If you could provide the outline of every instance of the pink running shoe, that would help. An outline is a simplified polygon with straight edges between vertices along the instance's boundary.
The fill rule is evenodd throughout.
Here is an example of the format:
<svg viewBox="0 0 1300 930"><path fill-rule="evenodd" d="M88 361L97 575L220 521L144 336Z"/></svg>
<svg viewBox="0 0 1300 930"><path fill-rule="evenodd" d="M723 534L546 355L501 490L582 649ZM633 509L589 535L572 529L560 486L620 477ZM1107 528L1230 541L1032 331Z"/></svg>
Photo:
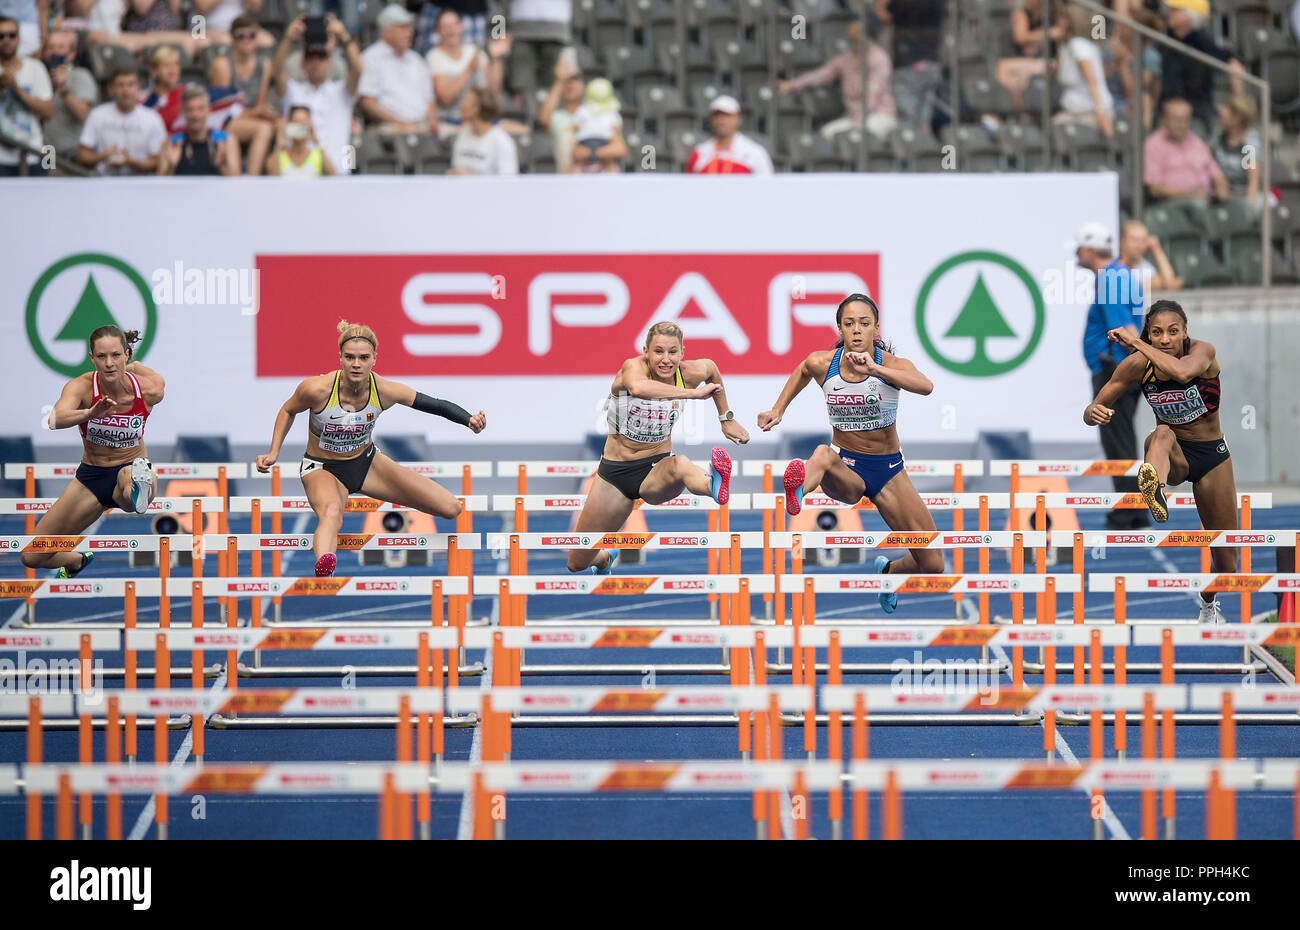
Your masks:
<svg viewBox="0 0 1300 930"><path fill-rule="evenodd" d="M801 512L804 493L803 486L805 479L805 467L803 461L797 459L790 462L785 469L783 481L787 514L794 516Z"/></svg>
<svg viewBox="0 0 1300 930"><path fill-rule="evenodd" d="M728 453L722 447L714 447L711 454L710 473L710 493L718 504L726 504L729 499L729 481L732 470L732 461Z"/></svg>
<svg viewBox="0 0 1300 930"><path fill-rule="evenodd" d="M317 577L326 577L330 576L334 573L336 566L336 557L334 553L326 553L319 558L315 566L315 573Z"/></svg>

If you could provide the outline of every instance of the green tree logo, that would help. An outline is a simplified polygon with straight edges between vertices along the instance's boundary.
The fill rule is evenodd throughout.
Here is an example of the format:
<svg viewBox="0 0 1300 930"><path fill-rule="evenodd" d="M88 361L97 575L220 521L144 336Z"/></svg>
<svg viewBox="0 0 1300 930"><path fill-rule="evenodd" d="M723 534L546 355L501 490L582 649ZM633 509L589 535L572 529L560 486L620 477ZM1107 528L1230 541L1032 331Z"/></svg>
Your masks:
<svg viewBox="0 0 1300 930"><path fill-rule="evenodd" d="M951 372L969 377L991 377L1014 370L1030 357L1041 340L1045 325L1045 308L1042 295L1033 278L1023 266L1007 256L995 252L973 251L954 255L942 263L928 276L919 293L916 306L916 328L923 348L940 365ZM1033 308L1033 325L1028 335L1014 330L999 307L985 281L984 269L978 270L960 310L940 338L970 340L971 352L967 358L954 358L940 351L931 335L928 320L930 298L939 280L966 264L1001 267L1009 271L1023 284ZM1014 357L1004 361L995 360L989 353L989 340L1020 339L1025 344Z"/></svg>
<svg viewBox="0 0 1300 930"><path fill-rule="evenodd" d="M135 348L134 358L143 359L151 347L156 332L157 312L148 284L134 268L117 258L99 253L80 253L63 259L48 268L36 282L28 296L25 319L27 336L35 354L51 370L66 377L75 377L93 368L86 351L86 339L93 330L103 325L118 325L125 330L140 329L143 341Z"/></svg>

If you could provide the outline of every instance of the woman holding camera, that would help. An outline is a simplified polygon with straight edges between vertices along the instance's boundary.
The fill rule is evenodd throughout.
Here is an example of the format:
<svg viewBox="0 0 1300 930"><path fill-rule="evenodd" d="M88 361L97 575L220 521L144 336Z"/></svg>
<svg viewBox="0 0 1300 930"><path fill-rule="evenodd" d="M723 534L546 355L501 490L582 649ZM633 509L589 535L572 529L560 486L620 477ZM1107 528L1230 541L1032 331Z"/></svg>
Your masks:
<svg viewBox="0 0 1300 930"><path fill-rule="evenodd" d="M371 439L378 415L394 403L446 418L479 433L486 427L485 414L481 411L472 416L456 404L419 393L412 388L373 374L377 356L377 337L368 326L341 321L337 326L340 370L303 380L277 414L270 451L257 457L257 469L265 474L278 459L283 440L298 413L310 412L308 445L298 473L318 522L313 544L316 576L330 576L336 568L335 547L348 495L358 493L449 520L462 512L458 501L442 486L407 469L376 450Z"/></svg>

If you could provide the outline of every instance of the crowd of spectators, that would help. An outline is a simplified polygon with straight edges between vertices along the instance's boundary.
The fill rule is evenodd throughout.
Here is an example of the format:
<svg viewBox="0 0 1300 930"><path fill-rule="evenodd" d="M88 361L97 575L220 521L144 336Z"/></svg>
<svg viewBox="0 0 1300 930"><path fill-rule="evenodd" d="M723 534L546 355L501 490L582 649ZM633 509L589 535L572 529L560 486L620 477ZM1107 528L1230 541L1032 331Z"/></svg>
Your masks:
<svg viewBox="0 0 1300 930"><path fill-rule="evenodd" d="M359 143L368 135L394 156L394 170L418 170L401 153L432 153L449 174L513 174L541 137L559 173L613 173L638 169L627 136L646 136L646 114L623 121L636 84L624 74L607 79L596 48L575 49L574 0L502 0L508 31L488 24L486 0L409 0L384 6L364 23L359 0L299 0L306 12L269 32L258 19L264 0L189 0L182 19L182 0L0 0L0 132L27 149L0 146L0 174L45 173L47 151L103 174L191 173L316 176L358 171ZM1237 78L1216 105L1215 70L1169 46L1149 43L1135 68L1131 32L1121 25L1098 29L1097 19L1076 4L1053 0L1047 22L1041 0L983 0L1001 34L981 36L988 79L1005 91L1008 106L986 110L961 87L954 94L944 38L953 8L947 0L869 0L863 17L841 16L837 44L822 41L788 60L756 97L753 86L711 86L707 98L693 98L700 123L673 166L690 173L769 173L782 162L789 133L771 114L800 106L805 94L836 84L839 112L819 111L812 124L829 146L851 130L886 146L900 128L928 138L954 121L983 125L992 136L1003 122L1038 123L1031 89L1051 71L1055 125L1087 128L1114 142L1122 121L1137 122L1145 134L1143 178L1150 199L1204 204L1237 197L1259 209L1265 201L1256 160L1242 155L1259 149L1258 110ZM1242 63L1212 37L1210 0L1109 0L1115 11L1241 71ZM89 51L116 65L91 71Z"/></svg>

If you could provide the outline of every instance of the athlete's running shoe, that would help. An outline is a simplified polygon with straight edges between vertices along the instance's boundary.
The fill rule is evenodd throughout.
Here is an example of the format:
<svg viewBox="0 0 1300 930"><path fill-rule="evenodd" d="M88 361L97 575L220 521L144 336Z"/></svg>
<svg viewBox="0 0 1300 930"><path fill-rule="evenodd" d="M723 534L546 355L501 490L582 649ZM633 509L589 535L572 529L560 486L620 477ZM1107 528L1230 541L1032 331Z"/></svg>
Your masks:
<svg viewBox="0 0 1300 930"><path fill-rule="evenodd" d="M718 504L726 504L729 499L729 483L732 470L732 461L728 453L721 447L714 447L711 452L710 471L710 494Z"/></svg>
<svg viewBox="0 0 1300 930"><path fill-rule="evenodd" d="M81 563L76 569L71 569L65 566L58 569L55 574L55 579L67 579L74 578L88 567L94 558L94 553L89 551L80 553L82 559Z"/></svg>
<svg viewBox="0 0 1300 930"><path fill-rule="evenodd" d="M1138 481L1139 489L1143 496L1155 521L1162 523L1167 521L1169 515L1166 497L1155 468L1150 463L1143 463L1140 467L1138 474Z"/></svg>
<svg viewBox="0 0 1300 930"><path fill-rule="evenodd" d="M886 613L894 613L897 607L898 599L897 594L892 592L886 593L882 592L879 596L880 605ZM884 556L878 556L874 561L874 569L875 573L882 573L890 560Z"/></svg>
<svg viewBox="0 0 1300 930"><path fill-rule="evenodd" d="M783 482L787 514L794 516L800 513L804 496L805 468L803 460L796 459L789 463L784 472Z"/></svg>
<svg viewBox="0 0 1300 930"><path fill-rule="evenodd" d="M598 575L611 575L618 555L618 550L605 550L609 557L609 561L605 565L604 569L600 569L595 563L590 568L590 573Z"/></svg>
<svg viewBox="0 0 1300 930"><path fill-rule="evenodd" d="M336 557L334 553L324 553L317 561L315 567L315 573L317 577L326 577L330 576L334 573L336 566Z"/></svg>
<svg viewBox="0 0 1300 930"><path fill-rule="evenodd" d="M1204 624L1220 625L1224 624L1225 619L1221 609L1220 601L1216 598L1209 602L1201 598L1201 606L1199 618L1199 623Z"/></svg>
<svg viewBox="0 0 1300 930"><path fill-rule="evenodd" d="M131 501L133 508L137 514L143 514L147 511L150 500L149 492L152 486L153 472L152 463L147 458L139 457L133 460L131 464Z"/></svg>

